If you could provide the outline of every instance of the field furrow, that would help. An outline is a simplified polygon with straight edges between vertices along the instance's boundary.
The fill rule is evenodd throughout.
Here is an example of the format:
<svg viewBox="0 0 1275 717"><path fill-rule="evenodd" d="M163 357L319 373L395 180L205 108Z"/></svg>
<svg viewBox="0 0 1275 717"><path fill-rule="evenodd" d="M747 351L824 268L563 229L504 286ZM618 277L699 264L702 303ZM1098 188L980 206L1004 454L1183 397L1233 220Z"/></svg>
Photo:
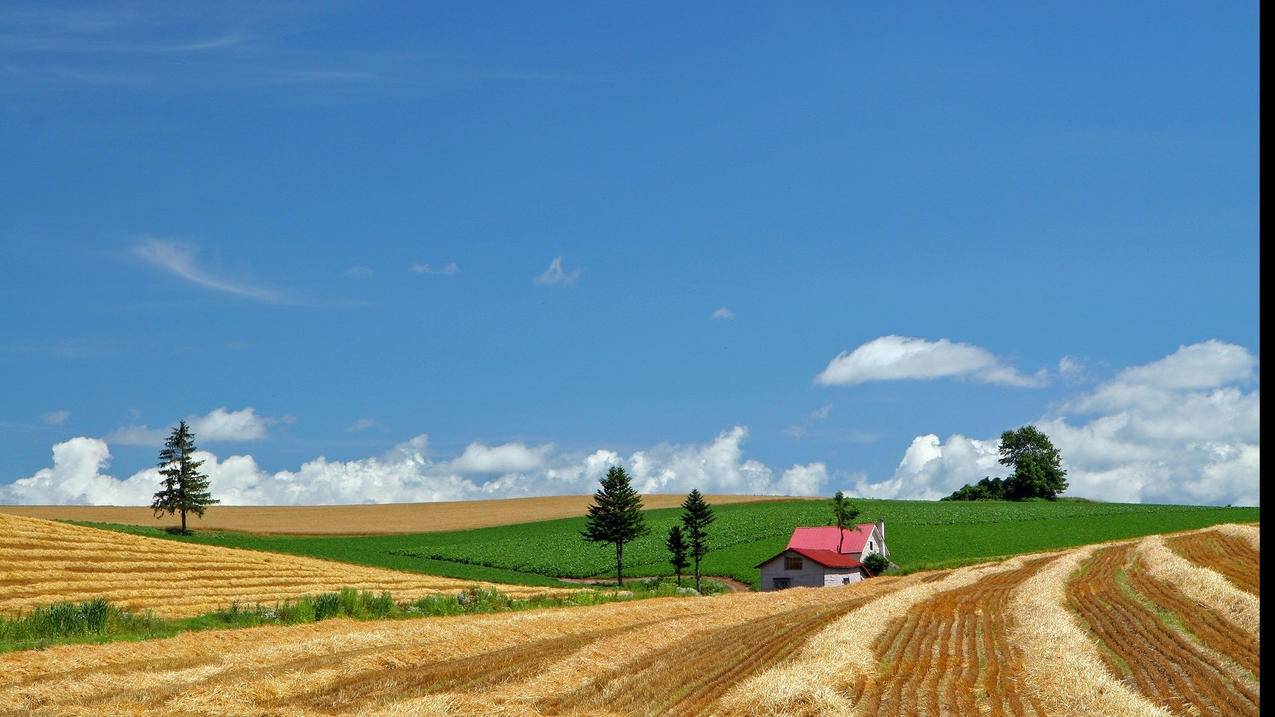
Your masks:
<svg viewBox="0 0 1275 717"><path fill-rule="evenodd" d="M1035 715L1043 713L1034 699L1020 694L1022 677L1017 649L1009 643L1004 615L1010 595L1017 586L1032 576L1047 559L1034 559L1016 569L988 576L970 585L939 593L914 607L908 615L896 620L875 646L882 668L875 680L870 680L860 702L863 715Z"/></svg>
<svg viewBox="0 0 1275 717"><path fill-rule="evenodd" d="M1249 540L1242 536L1211 530L1181 536L1165 540L1170 549L1194 563L1219 572L1237 587L1255 595L1260 595L1260 561L1258 552Z"/></svg>
<svg viewBox="0 0 1275 717"><path fill-rule="evenodd" d="M1259 699L1255 687L1236 677L1180 632L1167 625L1153 612L1138 602L1124 583L1133 545L1121 544L1097 550L1080 576L1067 586L1069 604L1080 614L1111 656L1108 666L1131 681L1141 693L1153 702L1163 704L1175 714L1190 715L1208 714L1257 715Z"/></svg>
<svg viewBox="0 0 1275 717"><path fill-rule="evenodd" d="M0 614L15 614L56 601L80 601L100 596L129 611L151 611L162 617L183 617L225 608L236 602L247 605L258 603L270 604L347 587L374 592L389 591L396 600L407 600L474 587L498 588L513 598L566 591L554 589L504 586L346 564L287 555L172 542L16 516L0 514Z"/></svg>

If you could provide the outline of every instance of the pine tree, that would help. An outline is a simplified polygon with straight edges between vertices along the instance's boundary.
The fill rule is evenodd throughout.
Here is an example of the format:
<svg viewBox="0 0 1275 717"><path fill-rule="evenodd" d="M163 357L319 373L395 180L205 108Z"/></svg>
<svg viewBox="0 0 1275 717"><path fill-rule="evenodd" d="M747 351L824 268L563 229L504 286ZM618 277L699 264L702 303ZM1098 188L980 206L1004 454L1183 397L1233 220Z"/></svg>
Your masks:
<svg viewBox="0 0 1275 717"><path fill-rule="evenodd" d="M842 491L837 491L832 500L832 507L835 523L839 530L838 553L842 550L845 529L849 527L861 512L849 502Z"/></svg>
<svg viewBox="0 0 1275 717"><path fill-rule="evenodd" d="M595 492L594 503L589 506L585 529L580 533L585 540L598 543L609 543L615 545L617 585L622 586L623 547L627 543L648 533L643 513L641 497L632 487L630 477L623 468L617 466L609 469L605 477L601 478L601 488Z"/></svg>
<svg viewBox="0 0 1275 717"><path fill-rule="evenodd" d="M194 513L202 518L207 507L221 502L212 497L209 488L208 476L198 471L203 461L194 459L194 454L197 449L194 442L194 435L183 419L172 431L159 455L159 473L163 478L160 490L155 493L151 507L157 518L165 513L172 515L179 512L181 516L181 533L187 534L187 513Z"/></svg>
<svg viewBox="0 0 1275 717"><path fill-rule="evenodd" d="M697 489L693 489L687 496L682 505L683 513L681 518L689 545L690 554L694 562L695 589L701 592L701 560L709 552L707 528L715 519L710 505L705 501L703 496Z"/></svg>
<svg viewBox="0 0 1275 717"><path fill-rule="evenodd" d="M680 526L674 525L670 530L666 542L666 546L670 552L670 562L674 569L678 587L682 587L682 573L689 564L687 556L687 546Z"/></svg>

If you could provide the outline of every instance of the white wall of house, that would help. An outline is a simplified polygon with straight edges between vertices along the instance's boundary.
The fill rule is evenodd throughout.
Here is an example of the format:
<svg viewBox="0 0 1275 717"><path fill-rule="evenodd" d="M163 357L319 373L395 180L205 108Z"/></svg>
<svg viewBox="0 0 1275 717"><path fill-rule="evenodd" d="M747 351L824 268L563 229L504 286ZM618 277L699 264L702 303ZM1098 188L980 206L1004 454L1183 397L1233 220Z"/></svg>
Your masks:
<svg viewBox="0 0 1275 717"><path fill-rule="evenodd" d="M833 587L848 584L856 583L864 579L862 573L857 569L846 572L840 572L839 569L828 568L824 574L824 587Z"/></svg>

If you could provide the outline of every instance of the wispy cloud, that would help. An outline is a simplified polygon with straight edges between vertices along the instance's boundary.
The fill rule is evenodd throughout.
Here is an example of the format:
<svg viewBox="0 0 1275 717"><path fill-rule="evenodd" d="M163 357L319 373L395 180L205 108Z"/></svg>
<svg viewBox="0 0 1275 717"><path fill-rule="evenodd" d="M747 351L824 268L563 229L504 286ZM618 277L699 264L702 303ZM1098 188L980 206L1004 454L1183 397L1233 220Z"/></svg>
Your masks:
<svg viewBox="0 0 1275 717"><path fill-rule="evenodd" d="M295 101L346 102L388 97L417 96L451 83L500 82L562 82L582 79L554 72L482 66L480 59L450 54L424 53L409 47L357 49L317 46L291 30L300 20L321 25L325 10L313 4L213 3L194 14L165 6L49 7L43 3L0 3L0 93L53 93L67 85L172 93L265 91L278 98Z"/></svg>
<svg viewBox="0 0 1275 717"><path fill-rule="evenodd" d="M409 267L410 272L420 274L445 275L452 275L460 273L459 265L454 262L450 262L440 267L435 267L426 263L420 263L414 264Z"/></svg>
<svg viewBox="0 0 1275 717"><path fill-rule="evenodd" d="M43 413L40 417L41 422L50 426L60 426L65 424L71 416L71 412L67 410L56 410Z"/></svg>
<svg viewBox="0 0 1275 717"><path fill-rule="evenodd" d="M298 303L295 299L275 289L257 286L214 275L196 261L198 250L193 244L171 240L145 236L133 245L132 252L134 256L154 266L189 282L214 290L260 301L277 304L293 305Z"/></svg>
<svg viewBox="0 0 1275 717"><path fill-rule="evenodd" d="M570 285L575 283L582 274L582 269L577 268L570 271L564 270L562 257L555 258L544 272L533 279L535 283L541 285Z"/></svg>
<svg viewBox="0 0 1275 717"><path fill-rule="evenodd" d="M723 306L717 309L711 314L711 318L717 320L730 320L735 318L735 313L728 308Z"/></svg>
<svg viewBox="0 0 1275 717"><path fill-rule="evenodd" d="M347 268L344 273L346 276L356 278L368 278L374 275L374 270L370 267L363 265L354 265Z"/></svg>

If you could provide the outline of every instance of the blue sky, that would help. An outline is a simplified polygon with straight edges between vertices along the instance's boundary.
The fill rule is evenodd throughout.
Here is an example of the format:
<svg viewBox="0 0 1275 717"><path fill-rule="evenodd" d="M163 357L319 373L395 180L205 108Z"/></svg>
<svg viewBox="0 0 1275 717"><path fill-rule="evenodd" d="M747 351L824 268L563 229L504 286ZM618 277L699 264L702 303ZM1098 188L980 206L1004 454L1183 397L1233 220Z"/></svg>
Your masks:
<svg viewBox="0 0 1275 717"><path fill-rule="evenodd" d="M999 432L1030 421L1055 426L1078 493L1125 501L1256 502L1258 466L1258 4L1024 5L794 8L769 4L604 6L459 3L238 5L8 3L0 17L0 489L0 502L99 502L142 495L159 430L183 417L201 418L210 453L252 461L222 484L242 502L422 499L587 490L590 471L610 460L641 465L647 488L803 492L929 497L987 474ZM816 381L843 351L838 381ZM1214 413L1175 414L1195 400ZM390 473L397 491L376 492Z"/></svg>

